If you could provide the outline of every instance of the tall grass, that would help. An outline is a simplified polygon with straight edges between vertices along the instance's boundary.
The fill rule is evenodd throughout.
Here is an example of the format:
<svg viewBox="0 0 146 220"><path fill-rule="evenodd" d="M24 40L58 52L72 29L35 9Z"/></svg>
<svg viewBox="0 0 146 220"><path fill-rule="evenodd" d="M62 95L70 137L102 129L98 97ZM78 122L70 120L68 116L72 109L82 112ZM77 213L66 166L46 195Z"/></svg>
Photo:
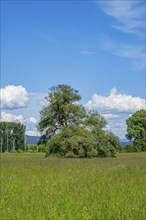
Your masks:
<svg viewBox="0 0 146 220"><path fill-rule="evenodd" d="M0 213L1 219L22 220L75 220L139 220L144 220L146 216L145 213L146 195L145 174L145 153L134 153L128 154L119 154L118 158L74 159L52 158L45 158L43 154L5 154L1 155L1 196Z"/></svg>

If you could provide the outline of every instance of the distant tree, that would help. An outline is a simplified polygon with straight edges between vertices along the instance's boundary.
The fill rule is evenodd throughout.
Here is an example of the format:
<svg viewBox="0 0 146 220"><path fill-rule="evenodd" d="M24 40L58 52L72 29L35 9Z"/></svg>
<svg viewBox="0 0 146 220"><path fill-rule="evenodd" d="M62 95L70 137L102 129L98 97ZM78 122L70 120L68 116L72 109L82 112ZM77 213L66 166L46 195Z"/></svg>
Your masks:
<svg viewBox="0 0 146 220"><path fill-rule="evenodd" d="M139 150L139 148L138 147L131 144L126 144L123 148L125 152L138 152Z"/></svg>
<svg viewBox="0 0 146 220"><path fill-rule="evenodd" d="M24 148L25 136L24 138L25 133L25 129L26 129L24 125L20 123L10 122L0 122L0 151L4 152L5 151L11 152L13 151L17 151L18 149L22 149Z"/></svg>
<svg viewBox="0 0 146 220"><path fill-rule="evenodd" d="M105 127L107 123L103 116L97 112L92 111L88 112L85 111L85 108L77 103L81 98L77 90L75 90L69 86L62 84L64 85L59 85L50 89L50 93L46 99L48 101L48 105L44 107L40 113L40 120L38 128L42 133L39 144L43 143L48 144L47 154L45 155L55 154L67 157L89 157L102 156L100 157L109 156L115 156L116 150L119 144L118 139L112 132L105 131Z"/></svg>
<svg viewBox="0 0 146 220"><path fill-rule="evenodd" d="M127 128L127 133L126 135L127 139L132 140L133 142L133 146L135 146L141 151L146 151L146 110L140 110L136 112L130 117L126 120Z"/></svg>

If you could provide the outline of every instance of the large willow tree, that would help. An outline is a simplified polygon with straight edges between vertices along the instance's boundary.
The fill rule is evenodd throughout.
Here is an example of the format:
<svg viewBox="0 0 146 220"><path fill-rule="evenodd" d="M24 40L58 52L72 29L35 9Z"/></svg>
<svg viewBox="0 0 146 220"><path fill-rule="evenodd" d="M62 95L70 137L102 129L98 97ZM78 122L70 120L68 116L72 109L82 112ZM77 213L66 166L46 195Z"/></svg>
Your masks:
<svg viewBox="0 0 146 220"><path fill-rule="evenodd" d="M38 129L42 132L42 135L39 142L48 144L48 149L47 154L57 154L68 157L81 157L104 156L115 156L116 148L119 143L119 139L110 133L104 130L106 123L105 119L99 113L95 112L86 112L85 108L79 104L81 97L76 89L75 91L72 87L63 84L50 88L50 92L46 98L47 102L47 105L43 107L42 111L40 113L40 121L38 125Z"/></svg>

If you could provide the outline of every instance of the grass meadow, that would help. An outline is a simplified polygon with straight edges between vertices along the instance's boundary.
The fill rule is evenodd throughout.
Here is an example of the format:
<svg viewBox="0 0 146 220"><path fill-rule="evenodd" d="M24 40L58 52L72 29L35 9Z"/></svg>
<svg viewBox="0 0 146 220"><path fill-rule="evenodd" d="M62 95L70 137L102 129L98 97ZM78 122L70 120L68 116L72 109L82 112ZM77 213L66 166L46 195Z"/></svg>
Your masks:
<svg viewBox="0 0 146 220"><path fill-rule="evenodd" d="M145 174L146 168L146 160L145 153L124 153L118 154L116 158L75 159L55 158L51 157L45 158L44 154L11 154L5 153L1 155L1 165L0 169L1 173L1 192L0 215L1 220L9 219L13 220L144 220L146 217L145 209L146 203L146 178Z"/></svg>

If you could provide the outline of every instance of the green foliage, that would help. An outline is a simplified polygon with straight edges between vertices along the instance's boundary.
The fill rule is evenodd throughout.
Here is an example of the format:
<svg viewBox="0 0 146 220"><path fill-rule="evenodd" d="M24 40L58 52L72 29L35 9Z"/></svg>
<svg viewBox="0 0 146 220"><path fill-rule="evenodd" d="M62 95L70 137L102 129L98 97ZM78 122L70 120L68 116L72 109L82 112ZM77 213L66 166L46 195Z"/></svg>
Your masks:
<svg viewBox="0 0 146 220"><path fill-rule="evenodd" d="M46 151L46 145L28 145L26 149L27 152L32 153L37 153L35 152L41 153L45 153Z"/></svg>
<svg viewBox="0 0 146 220"><path fill-rule="evenodd" d="M27 145L26 151L30 153L36 153L38 150L37 146L38 147L37 145Z"/></svg>
<svg viewBox="0 0 146 220"><path fill-rule="evenodd" d="M70 157L81 157L111 156L115 156L115 155L119 145L119 140L112 132L108 132L104 130L107 123L103 116L97 112L92 111L86 112L83 106L76 104L76 101L79 101L81 98L77 91L66 85L59 85L51 88L51 91L46 99L49 103L48 102L48 106L44 107L40 113L41 117L40 122L38 127L41 132L45 131L44 132L39 142L48 144L47 155L54 154L61 156Z"/></svg>
<svg viewBox="0 0 146 220"><path fill-rule="evenodd" d="M21 149L19 149L18 148L17 153L23 153L25 152Z"/></svg>
<svg viewBox="0 0 146 220"><path fill-rule="evenodd" d="M130 144L126 144L123 148L125 152L139 152L140 151L138 147L134 145Z"/></svg>
<svg viewBox="0 0 146 220"><path fill-rule="evenodd" d="M1 181L0 218L2 220L58 220L145 220L145 209L146 205L145 200L146 189L145 178L145 153L122 153L118 154L117 158L111 158L75 159L51 157L45 159L44 154L1 154Z"/></svg>
<svg viewBox="0 0 146 220"><path fill-rule="evenodd" d="M54 135L50 140L48 144L47 152L47 156L54 154L61 156L70 157L81 157L79 158L86 157L98 157L96 156L103 157L109 157L107 156L114 157L116 154L116 150L117 146L112 144L112 138L110 140L110 135L112 137L114 136L109 133L106 136L106 132L102 131L99 138L99 134L98 133L98 137L93 132L86 129L86 127L74 126L70 126L72 127L65 127L61 129L59 133Z"/></svg>
<svg viewBox="0 0 146 220"><path fill-rule="evenodd" d="M4 152L6 151L11 152L17 151L18 149L22 149L24 148L25 136L25 129L26 129L24 125L20 123L10 122L0 122L0 143L1 151Z"/></svg>
<svg viewBox="0 0 146 220"><path fill-rule="evenodd" d="M95 129L97 132L97 130L99 131L107 125L107 123L103 116L99 113L94 111L89 111L91 112L87 112L85 116L83 121L82 122L87 128L94 131L94 127L95 128L97 129Z"/></svg>
<svg viewBox="0 0 146 220"><path fill-rule="evenodd" d="M127 132L126 136L128 139L133 141L133 145L139 149L141 151L145 151L146 149L146 110L140 110L136 112L130 117L126 120L127 128Z"/></svg>
<svg viewBox="0 0 146 220"><path fill-rule="evenodd" d="M40 152L45 153L46 151L46 145L38 145L38 152Z"/></svg>
<svg viewBox="0 0 146 220"><path fill-rule="evenodd" d="M103 157L115 157L116 153L116 150L113 145L109 142L107 137L106 136L100 140L97 146L98 154L98 156Z"/></svg>
<svg viewBox="0 0 146 220"><path fill-rule="evenodd" d="M120 141L119 137L117 137L114 133L110 131L106 131L106 136L110 144L118 151L120 147Z"/></svg>
<svg viewBox="0 0 146 220"><path fill-rule="evenodd" d="M94 137L91 132L90 132L84 128L79 126L72 126L68 127L65 127L60 130L59 133L54 135L50 140L48 144L48 148L47 155L52 154L56 154L67 157L87 157L89 152L91 152L94 147L93 139Z"/></svg>
<svg viewBox="0 0 146 220"><path fill-rule="evenodd" d="M50 88L50 92L48 96L46 99L48 102L48 104L45 108L44 106L42 110L40 113L41 118L39 123L38 128L41 132L45 130L45 134L41 140L42 143L46 142L52 135L54 135L57 130L63 128L61 127L66 127L79 124L81 119L84 115L85 113L85 109L81 106L75 103L81 99L80 95L79 95L77 90L75 90L69 86L62 84L64 85L59 85L55 87Z"/></svg>

